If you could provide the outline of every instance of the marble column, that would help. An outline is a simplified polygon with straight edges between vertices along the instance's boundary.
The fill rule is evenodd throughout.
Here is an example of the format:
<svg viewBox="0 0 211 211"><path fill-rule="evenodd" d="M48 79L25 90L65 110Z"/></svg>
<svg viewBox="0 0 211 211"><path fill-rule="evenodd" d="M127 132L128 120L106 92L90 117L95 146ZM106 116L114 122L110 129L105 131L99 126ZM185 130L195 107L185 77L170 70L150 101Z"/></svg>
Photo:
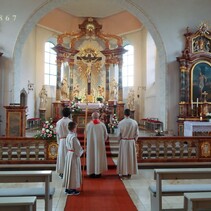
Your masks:
<svg viewBox="0 0 211 211"><path fill-rule="evenodd" d="M123 102L123 95L122 80L122 62L123 64L122 54L119 59L118 70L119 68L118 75L118 102Z"/></svg>
<svg viewBox="0 0 211 211"><path fill-rule="evenodd" d="M56 92L56 101L60 101L61 95L61 90L60 86L61 82L61 63L62 63L60 59L59 61L57 57L57 77Z"/></svg>
<svg viewBox="0 0 211 211"><path fill-rule="evenodd" d="M74 59L72 62L72 59L69 63L70 70L69 79L69 100L72 101L73 99L73 77L74 63Z"/></svg>
<svg viewBox="0 0 211 211"><path fill-rule="evenodd" d="M106 86L105 84L106 90L105 101L108 101L109 99L109 91L110 93L109 86L109 81L110 83L109 76L109 67L110 65L109 64L105 64L106 72Z"/></svg>

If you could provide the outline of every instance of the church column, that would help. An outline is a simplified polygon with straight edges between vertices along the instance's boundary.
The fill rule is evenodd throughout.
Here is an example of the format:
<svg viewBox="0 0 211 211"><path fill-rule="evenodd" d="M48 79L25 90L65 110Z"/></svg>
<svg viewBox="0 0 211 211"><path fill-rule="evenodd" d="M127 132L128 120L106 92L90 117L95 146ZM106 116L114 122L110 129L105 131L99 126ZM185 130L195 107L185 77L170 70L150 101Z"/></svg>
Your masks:
<svg viewBox="0 0 211 211"><path fill-rule="evenodd" d="M109 66L111 66L107 63L105 64L106 72L106 86L105 84L106 90L105 101L108 101L109 99L109 81L110 83L109 78Z"/></svg>
<svg viewBox="0 0 211 211"><path fill-rule="evenodd" d="M118 70L119 68L118 75L118 100L119 102L123 102L123 95L122 80L122 65L123 63L122 54L119 59Z"/></svg>
<svg viewBox="0 0 211 211"><path fill-rule="evenodd" d="M71 60L69 63L70 70L69 81L69 100L71 100L72 102L73 98L73 76L74 64L74 60Z"/></svg>
<svg viewBox="0 0 211 211"><path fill-rule="evenodd" d="M60 101L61 93L60 85L61 83L61 64L62 64L61 60L57 59L57 77L56 92L56 101Z"/></svg>

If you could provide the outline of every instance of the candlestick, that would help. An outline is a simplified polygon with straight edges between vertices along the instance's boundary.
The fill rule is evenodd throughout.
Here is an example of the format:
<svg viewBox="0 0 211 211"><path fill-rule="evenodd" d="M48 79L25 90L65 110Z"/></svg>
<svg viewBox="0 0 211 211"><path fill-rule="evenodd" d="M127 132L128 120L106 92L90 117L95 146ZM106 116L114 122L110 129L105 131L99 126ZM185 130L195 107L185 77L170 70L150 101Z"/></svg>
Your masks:
<svg viewBox="0 0 211 211"><path fill-rule="evenodd" d="M197 109L198 107L198 97L197 99Z"/></svg>
<svg viewBox="0 0 211 211"><path fill-rule="evenodd" d="M193 111L193 99L191 102L191 108Z"/></svg>

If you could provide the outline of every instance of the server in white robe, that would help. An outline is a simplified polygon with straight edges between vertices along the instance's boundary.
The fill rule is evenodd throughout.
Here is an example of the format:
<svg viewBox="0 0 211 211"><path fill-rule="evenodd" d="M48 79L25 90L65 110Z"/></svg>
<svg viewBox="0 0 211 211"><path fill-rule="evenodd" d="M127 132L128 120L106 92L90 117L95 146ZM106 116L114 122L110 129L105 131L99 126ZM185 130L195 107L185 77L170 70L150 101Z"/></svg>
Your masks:
<svg viewBox="0 0 211 211"><path fill-rule="evenodd" d="M57 136L58 152L57 157L56 170L60 177L62 178L63 176L65 159L67 151L66 145L65 141L67 136L69 132L68 128L68 124L71 120L72 121L69 117L71 113L71 112L70 108L66 108L68 107L64 108L62 112L63 116L56 124L56 132Z"/></svg>
<svg viewBox="0 0 211 211"><path fill-rule="evenodd" d="M103 172L108 170L107 162L106 149L105 143L108 137L108 135L106 127L104 123L99 120L99 116L100 116L98 112L94 112L93 114L92 112L92 120L87 124L86 128L87 142L86 159L87 171L87 175L94 178L100 177Z"/></svg>
<svg viewBox="0 0 211 211"><path fill-rule="evenodd" d="M118 134L120 142L119 145L119 151L117 163L117 174L123 179L127 179L131 178L131 175L136 174L137 174L137 162L136 149L135 145L139 135L139 132L138 123L134 120L130 118L130 109L125 109L124 113L125 117L124 119L120 121L118 125L119 129L119 134Z"/></svg>
<svg viewBox="0 0 211 211"><path fill-rule="evenodd" d="M78 139L76 133L76 129L77 125L75 122L71 122L67 125L70 131L66 139L67 153L65 161L65 165L63 179L63 187L65 187L65 192L69 195L78 195L80 192L76 189L80 188L82 180L81 163L81 162L80 158L83 153L83 150Z"/></svg>

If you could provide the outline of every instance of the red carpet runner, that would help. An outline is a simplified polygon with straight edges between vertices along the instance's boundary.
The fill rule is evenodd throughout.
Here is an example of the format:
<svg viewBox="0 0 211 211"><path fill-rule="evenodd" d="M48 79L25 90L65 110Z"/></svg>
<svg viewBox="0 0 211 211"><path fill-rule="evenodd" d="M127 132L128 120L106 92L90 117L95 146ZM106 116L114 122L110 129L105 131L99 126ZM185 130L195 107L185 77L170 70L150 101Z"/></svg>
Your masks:
<svg viewBox="0 0 211 211"><path fill-rule="evenodd" d="M109 168L109 170L103 174L101 178L89 178L86 174L86 172L84 172L85 175L83 179L83 189L80 194L81 195L75 196L67 196L66 206L65 207L65 211L133 211L137 210L124 186L123 182L119 178L119 177L116 173L116 168ZM114 164L111 157L108 157L108 164Z"/></svg>

